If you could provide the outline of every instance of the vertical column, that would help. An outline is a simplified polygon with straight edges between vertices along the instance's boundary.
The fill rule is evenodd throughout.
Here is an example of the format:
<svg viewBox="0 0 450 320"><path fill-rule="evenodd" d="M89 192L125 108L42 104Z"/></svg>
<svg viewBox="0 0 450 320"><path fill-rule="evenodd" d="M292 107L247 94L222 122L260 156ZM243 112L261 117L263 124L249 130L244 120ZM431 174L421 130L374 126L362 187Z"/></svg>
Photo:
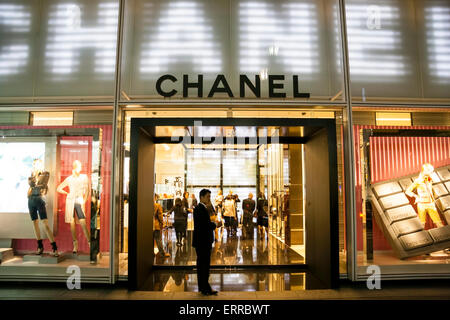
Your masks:
<svg viewBox="0 0 450 320"><path fill-rule="evenodd" d="M303 245L303 235L304 231L303 226L303 186L302 182L303 178L302 165L302 145L298 144L291 144L289 147L289 184L290 188L289 193L289 217L288 215L289 223L289 241L288 245Z"/></svg>
<svg viewBox="0 0 450 320"><path fill-rule="evenodd" d="M347 104L343 113L344 135L344 160L345 182L346 225L347 253L347 273L350 280L356 281L356 263L357 259L356 244L356 213L355 192L354 188L355 184L354 170L353 166L355 162L354 161L353 147L354 143L353 139L352 102L350 82L350 73L348 51L347 26L346 21L346 13L345 0L339 0L341 36L342 62L344 78L344 93Z"/></svg>
<svg viewBox="0 0 450 320"><path fill-rule="evenodd" d="M120 86L122 54L125 4L125 0L120 0L119 5L119 11L117 33L116 55L115 72L115 90L113 116L113 131L112 152L113 152L111 173L111 198L110 241L110 282L115 283L118 277L119 269L119 214L122 203L121 188L116 188L120 183L120 178L123 172L123 166L121 153L123 144L123 130L124 124L122 120L122 113L119 106L120 96Z"/></svg>

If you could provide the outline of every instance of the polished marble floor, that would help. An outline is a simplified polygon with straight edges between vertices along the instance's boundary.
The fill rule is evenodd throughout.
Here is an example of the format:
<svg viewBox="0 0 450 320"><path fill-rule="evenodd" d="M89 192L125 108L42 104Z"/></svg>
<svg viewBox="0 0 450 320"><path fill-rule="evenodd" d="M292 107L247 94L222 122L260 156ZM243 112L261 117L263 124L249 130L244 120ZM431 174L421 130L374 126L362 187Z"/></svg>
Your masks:
<svg viewBox="0 0 450 320"><path fill-rule="evenodd" d="M259 238L255 227L253 237L244 239L239 228L236 236L228 236L226 230L221 230L212 250L211 265L216 266L277 265L305 264L305 260L303 255L299 254L299 250L295 250L290 247L272 235L266 233L264 239ZM195 250L192 246L192 231L187 232L186 240L181 247L176 245L176 238L173 229L167 229L163 235L163 241L164 251L171 253L170 257L164 258L156 254L154 262L155 265L174 266L194 266L196 263L196 255ZM157 253L157 248L154 252Z"/></svg>
<svg viewBox="0 0 450 320"><path fill-rule="evenodd" d="M209 283L213 289L221 292L226 291L238 291L243 292L260 291L273 292L299 290L305 290L305 286L307 275L304 271L296 273L290 272L266 272L250 271L233 272L219 271L215 270L210 274ZM149 291L172 292L198 292L197 281L197 275L193 272L171 271L169 272L153 272L151 282L150 280L146 289Z"/></svg>

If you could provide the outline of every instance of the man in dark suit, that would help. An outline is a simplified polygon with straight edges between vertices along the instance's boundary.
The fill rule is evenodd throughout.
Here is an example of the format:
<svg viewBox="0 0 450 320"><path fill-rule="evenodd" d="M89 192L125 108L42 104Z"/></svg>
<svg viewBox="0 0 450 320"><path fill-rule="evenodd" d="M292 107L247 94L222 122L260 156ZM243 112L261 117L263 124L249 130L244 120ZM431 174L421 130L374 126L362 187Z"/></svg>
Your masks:
<svg viewBox="0 0 450 320"><path fill-rule="evenodd" d="M210 202L211 195L211 191L207 189L202 189L199 194L200 202L194 209L194 222L193 243L193 247L195 247L197 255L197 278L199 291L204 295L216 295L217 291L213 291L208 281L209 277L210 264L212 245L214 241L214 231L216 227L215 223L211 222L209 213L207 207Z"/></svg>

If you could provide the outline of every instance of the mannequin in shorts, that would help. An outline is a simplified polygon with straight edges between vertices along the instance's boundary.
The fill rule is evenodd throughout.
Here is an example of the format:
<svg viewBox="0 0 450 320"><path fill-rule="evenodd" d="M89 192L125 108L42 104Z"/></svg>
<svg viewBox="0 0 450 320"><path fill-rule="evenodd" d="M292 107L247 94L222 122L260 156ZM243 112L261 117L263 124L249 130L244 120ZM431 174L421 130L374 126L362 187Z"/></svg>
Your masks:
<svg viewBox="0 0 450 320"><path fill-rule="evenodd" d="M48 184L50 173L44 170L43 160L35 159L32 165L32 171L31 175L28 179L29 187L27 195L28 197L28 206L30 215L33 225L38 247L36 252L39 256L43 253L44 249L41 237L39 224L39 220L43 223L47 236L52 246L52 253L55 257L59 256L53 234L49 226L47 217L45 197L48 190Z"/></svg>

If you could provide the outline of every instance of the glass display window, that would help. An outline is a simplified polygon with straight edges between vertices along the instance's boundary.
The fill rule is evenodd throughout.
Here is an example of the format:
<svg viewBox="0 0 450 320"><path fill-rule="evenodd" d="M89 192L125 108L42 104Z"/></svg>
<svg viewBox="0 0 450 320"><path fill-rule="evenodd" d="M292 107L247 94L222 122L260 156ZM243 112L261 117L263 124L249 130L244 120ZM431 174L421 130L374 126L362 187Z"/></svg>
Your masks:
<svg viewBox="0 0 450 320"><path fill-rule="evenodd" d="M69 265L79 265L82 269L82 277L87 279L109 276L110 215L110 194L112 130L111 125L78 125L74 126L0 126L0 190L7 201L3 201L0 207L0 237L3 254L0 266L0 276L43 276L57 279L63 276L67 277L66 270Z"/></svg>
<svg viewBox="0 0 450 320"><path fill-rule="evenodd" d="M385 126L361 125L354 127L356 171L357 238L358 260L358 274L365 275L367 265L375 264L381 266L383 275L390 276L408 271L423 274L444 273L449 271L448 266L450 259L450 185L450 127L446 126Z"/></svg>

